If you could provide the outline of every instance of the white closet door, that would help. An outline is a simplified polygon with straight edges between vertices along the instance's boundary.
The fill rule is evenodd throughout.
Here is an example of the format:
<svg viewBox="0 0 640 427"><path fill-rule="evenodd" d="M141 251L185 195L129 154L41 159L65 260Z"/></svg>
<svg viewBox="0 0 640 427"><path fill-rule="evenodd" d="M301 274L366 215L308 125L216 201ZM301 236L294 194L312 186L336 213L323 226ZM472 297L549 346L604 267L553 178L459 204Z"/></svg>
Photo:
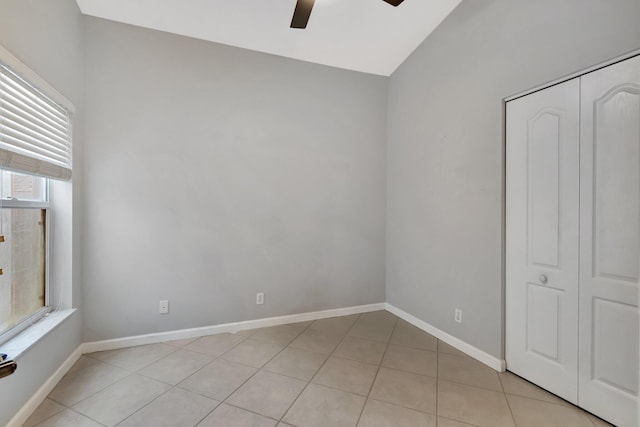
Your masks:
<svg viewBox="0 0 640 427"><path fill-rule="evenodd" d="M636 407L638 394L639 336L638 296L640 251L640 56L585 75L581 79L581 195L580 260L579 405L620 426L637 427L638 423Z"/></svg>
<svg viewBox="0 0 640 427"><path fill-rule="evenodd" d="M506 357L509 370L572 402L577 403L578 295L579 175L579 79L575 79L512 101L507 104L506 236Z"/></svg>

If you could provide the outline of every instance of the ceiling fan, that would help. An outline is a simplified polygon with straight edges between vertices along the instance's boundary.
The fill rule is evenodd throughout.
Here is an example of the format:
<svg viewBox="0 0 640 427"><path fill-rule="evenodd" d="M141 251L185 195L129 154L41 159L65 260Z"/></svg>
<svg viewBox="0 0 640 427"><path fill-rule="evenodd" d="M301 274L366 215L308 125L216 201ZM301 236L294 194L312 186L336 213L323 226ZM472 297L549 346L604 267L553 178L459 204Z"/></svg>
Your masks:
<svg viewBox="0 0 640 427"><path fill-rule="evenodd" d="M306 28L315 0L297 0L297 1L290 27L293 28L303 29ZM384 0L385 2L394 6L397 6L405 0Z"/></svg>

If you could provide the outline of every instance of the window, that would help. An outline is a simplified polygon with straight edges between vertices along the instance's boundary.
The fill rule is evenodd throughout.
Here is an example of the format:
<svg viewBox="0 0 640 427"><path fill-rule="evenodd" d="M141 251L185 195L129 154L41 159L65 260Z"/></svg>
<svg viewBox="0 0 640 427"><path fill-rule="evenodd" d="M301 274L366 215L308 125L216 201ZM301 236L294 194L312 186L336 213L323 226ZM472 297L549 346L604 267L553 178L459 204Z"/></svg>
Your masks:
<svg viewBox="0 0 640 427"><path fill-rule="evenodd" d="M3 170L0 175L0 332L8 331L33 316L39 316L48 310L46 270L48 205L47 198L47 178L21 174Z"/></svg>
<svg viewBox="0 0 640 427"><path fill-rule="evenodd" d="M71 179L71 104L41 79L0 46L0 343L10 338L50 311L49 266L50 235L52 208L56 204L50 204L49 191L52 180L67 181Z"/></svg>

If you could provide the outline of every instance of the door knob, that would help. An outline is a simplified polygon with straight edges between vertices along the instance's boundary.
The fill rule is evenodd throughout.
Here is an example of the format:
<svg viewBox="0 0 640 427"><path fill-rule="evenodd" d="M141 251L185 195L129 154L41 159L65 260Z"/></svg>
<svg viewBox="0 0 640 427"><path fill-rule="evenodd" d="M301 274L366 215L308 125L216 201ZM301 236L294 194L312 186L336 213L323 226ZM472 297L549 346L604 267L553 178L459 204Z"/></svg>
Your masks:
<svg viewBox="0 0 640 427"><path fill-rule="evenodd" d="M539 277L539 281L543 284L546 284L548 280L547 276L543 274L542 273Z"/></svg>

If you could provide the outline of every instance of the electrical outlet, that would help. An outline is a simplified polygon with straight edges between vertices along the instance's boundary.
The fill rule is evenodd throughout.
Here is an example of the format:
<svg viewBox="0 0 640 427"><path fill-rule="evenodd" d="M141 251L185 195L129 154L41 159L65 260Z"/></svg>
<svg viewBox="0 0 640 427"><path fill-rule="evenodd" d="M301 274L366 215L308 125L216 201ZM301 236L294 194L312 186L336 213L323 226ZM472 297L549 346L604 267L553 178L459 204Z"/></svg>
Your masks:
<svg viewBox="0 0 640 427"><path fill-rule="evenodd" d="M168 314L169 312L169 301L167 300L163 300L159 301L159 313L162 314Z"/></svg>
<svg viewBox="0 0 640 427"><path fill-rule="evenodd" d="M257 293L256 296L256 304L260 305L264 304L264 293Z"/></svg>
<svg viewBox="0 0 640 427"><path fill-rule="evenodd" d="M457 308L456 307L454 318L457 323L462 323L463 321L463 317L462 310Z"/></svg>

